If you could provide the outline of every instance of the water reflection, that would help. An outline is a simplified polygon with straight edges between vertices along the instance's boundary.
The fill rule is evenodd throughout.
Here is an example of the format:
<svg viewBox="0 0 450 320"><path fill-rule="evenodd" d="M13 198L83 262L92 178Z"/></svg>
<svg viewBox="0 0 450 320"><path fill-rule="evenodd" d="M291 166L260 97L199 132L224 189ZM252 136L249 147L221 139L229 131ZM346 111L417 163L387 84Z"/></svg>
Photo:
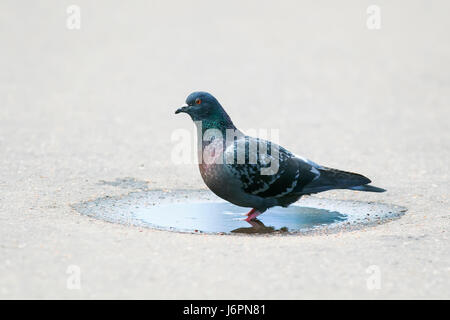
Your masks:
<svg viewBox="0 0 450 320"><path fill-rule="evenodd" d="M138 207L133 210L136 218L148 226L163 229L168 229L176 231L212 233L234 233L259 234L277 232L293 232L304 231L346 220L347 216L338 212L315 208L296 206L292 206L288 208L275 207L268 210L256 220L249 222L244 220L247 209L235 206L228 203L216 203L209 202L205 203L172 204L147 207Z"/></svg>
<svg viewBox="0 0 450 320"><path fill-rule="evenodd" d="M252 226L248 227L244 227L238 228L234 230L231 230L231 233L236 233L253 234L257 234L272 233L278 231L282 232L286 232L288 231L286 227L283 227L279 230L277 230L273 227L264 225L264 223L259 220L253 220L247 222Z"/></svg>

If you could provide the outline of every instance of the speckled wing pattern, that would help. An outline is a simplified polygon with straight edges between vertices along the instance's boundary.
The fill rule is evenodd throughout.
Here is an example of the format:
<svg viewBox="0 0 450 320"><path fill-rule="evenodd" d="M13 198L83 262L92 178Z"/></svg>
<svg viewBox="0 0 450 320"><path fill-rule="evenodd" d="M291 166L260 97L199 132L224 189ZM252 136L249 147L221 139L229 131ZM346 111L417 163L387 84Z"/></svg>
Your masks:
<svg viewBox="0 0 450 320"><path fill-rule="evenodd" d="M242 187L245 192L249 194L266 198L270 197L279 198L293 193L298 194L302 194L302 189L320 176L319 166L305 159L299 158L284 148L266 140L246 136L236 141L225 149L225 157L230 157L235 160L233 163L227 163L230 172L242 182ZM271 174L262 174L262 169L270 167L273 161L278 162L278 170ZM237 150L241 151L245 144L245 163L237 163ZM267 152L259 152L260 146L265 144ZM259 146L255 155L256 150L249 147L251 144ZM256 160L251 163L250 159Z"/></svg>

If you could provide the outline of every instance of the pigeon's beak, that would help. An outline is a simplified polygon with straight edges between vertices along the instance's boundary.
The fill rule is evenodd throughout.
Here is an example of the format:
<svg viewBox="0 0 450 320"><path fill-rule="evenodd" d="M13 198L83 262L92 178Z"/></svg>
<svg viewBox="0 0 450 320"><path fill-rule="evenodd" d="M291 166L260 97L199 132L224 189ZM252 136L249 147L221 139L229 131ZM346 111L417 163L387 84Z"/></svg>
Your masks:
<svg viewBox="0 0 450 320"><path fill-rule="evenodd" d="M182 113L188 113L189 106L186 105L181 107L175 111L175 114Z"/></svg>

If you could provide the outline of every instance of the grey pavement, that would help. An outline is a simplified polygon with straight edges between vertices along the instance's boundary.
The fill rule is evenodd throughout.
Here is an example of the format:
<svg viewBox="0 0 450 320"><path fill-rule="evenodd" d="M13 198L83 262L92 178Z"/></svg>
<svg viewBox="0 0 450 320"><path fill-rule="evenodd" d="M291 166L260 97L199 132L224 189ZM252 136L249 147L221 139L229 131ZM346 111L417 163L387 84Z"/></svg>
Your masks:
<svg viewBox="0 0 450 320"><path fill-rule="evenodd" d="M3 0L0 9L0 298L104 298L207 299L396 298L450 298L449 184L450 134L450 26L448 1L189 1L28 1ZM134 190L133 184L128 189L102 182L130 177L147 182L150 189L205 189L196 164L176 165L171 159L173 131L182 128L195 132L191 120L172 114L190 92L197 90L209 91L219 99L239 128L279 128L281 144L294 152L327 166L359 172L371 178L376 185L389 190L382 194L335 191L320 194L324 198L382 202L407 207L409 211L399 220L357 231L311 236L227 236L182 234L113 224L79 215L71 205L101 197L123 195ZM367 29L367 6L374 4L381 8L381 30ZM67 29L67 6L74 4L81 9L81 29ZM81 288L68 287L74 268L79 271ZM379 286L370 286L372 276L377 276Z"/></svg>

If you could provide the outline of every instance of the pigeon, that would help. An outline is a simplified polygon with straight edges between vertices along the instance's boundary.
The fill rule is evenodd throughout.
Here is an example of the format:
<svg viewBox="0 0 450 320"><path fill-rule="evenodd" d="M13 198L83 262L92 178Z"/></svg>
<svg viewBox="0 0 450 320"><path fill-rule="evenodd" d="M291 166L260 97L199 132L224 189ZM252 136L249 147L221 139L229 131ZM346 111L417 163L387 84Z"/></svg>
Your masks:
<svg viewBox="0 0 450 320"><path fill-rule="evenodd" d="M245 220L249 222L255 219L269 208L276 206L286 207L297 201L303 196L334 189L345 189L374 192L383 192L387 190L370 185L371 180L360 174L335 169L323 166L297 155L270 141L246 135L235 127L230 117L215 97L207 92L193 92L187 97L185 105L175 111L175 114L184 113L188 114L196 125L202 147L198 151L200 173L207 187L217 196L238 206L251 208Z"/></svg>

